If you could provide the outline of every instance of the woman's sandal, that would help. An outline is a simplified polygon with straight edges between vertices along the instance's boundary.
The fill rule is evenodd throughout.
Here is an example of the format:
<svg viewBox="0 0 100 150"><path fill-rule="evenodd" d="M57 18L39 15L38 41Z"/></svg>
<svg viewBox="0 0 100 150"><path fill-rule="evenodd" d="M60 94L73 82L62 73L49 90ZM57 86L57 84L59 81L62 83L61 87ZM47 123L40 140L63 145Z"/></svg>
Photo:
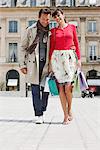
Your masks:
<svg viewBox="0 0 100 150"><path fill-rule="evenodd" d="M73 120L73 116L71 112L69 114L68 120L71 121Z"/></svg>
<svg viewBox="0 0 100 150"><path fill-rule="evenodd" d="M68 117L66 121L64 118L63 125L65 125L69 124L69 119Z"/></svg>

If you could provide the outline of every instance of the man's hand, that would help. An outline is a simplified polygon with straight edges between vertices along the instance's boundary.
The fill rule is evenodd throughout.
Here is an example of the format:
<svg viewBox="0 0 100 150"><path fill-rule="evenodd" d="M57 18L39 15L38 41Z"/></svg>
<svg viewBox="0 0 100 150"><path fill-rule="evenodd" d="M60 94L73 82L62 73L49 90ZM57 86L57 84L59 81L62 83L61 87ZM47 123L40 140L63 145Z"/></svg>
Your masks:
<svg viewBox="0 0 100 150"><path fill-rule="evenodd" d="M22 68L20 69L23 74L27 74L27 68Z"/></svg>

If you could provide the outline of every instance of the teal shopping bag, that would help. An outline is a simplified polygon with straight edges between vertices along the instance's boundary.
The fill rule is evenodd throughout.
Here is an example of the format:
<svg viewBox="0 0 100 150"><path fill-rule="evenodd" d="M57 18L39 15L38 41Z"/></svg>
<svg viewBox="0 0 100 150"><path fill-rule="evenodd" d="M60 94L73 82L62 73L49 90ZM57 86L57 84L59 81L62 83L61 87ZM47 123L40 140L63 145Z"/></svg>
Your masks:
<svg viewBox="0 0 100 150"><path fill-rule="evenodd" d="M57 84L55 79L50 78L48 81L49 88L51 95L53 95L54 96L59 94Z"/></svg>

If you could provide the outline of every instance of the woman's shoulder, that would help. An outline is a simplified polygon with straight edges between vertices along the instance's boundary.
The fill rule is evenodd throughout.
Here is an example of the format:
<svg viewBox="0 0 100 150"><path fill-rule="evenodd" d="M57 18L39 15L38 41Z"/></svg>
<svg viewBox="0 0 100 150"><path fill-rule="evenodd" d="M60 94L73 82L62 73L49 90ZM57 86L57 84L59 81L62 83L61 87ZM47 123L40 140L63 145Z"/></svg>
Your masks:
<svg viewBox="0 0 100 150"><path fill-rule="evenodd" d="M56 27L55 27L50 30L52 32L54 32L56 29Z"/></svg>
<svg viewBox="0 0 100 150"><path fill-rule="evenodd" d="M54 34L56 29L56 27L55 27L51 29L50 30L50 35Z"/></svg>
<svg viewBox="0 0 100 150"><path fill-rule="evenodd" d="M69 27L72 27L70 28L75 29L77 27L73 24L70 24L69 22Z"/></svg>

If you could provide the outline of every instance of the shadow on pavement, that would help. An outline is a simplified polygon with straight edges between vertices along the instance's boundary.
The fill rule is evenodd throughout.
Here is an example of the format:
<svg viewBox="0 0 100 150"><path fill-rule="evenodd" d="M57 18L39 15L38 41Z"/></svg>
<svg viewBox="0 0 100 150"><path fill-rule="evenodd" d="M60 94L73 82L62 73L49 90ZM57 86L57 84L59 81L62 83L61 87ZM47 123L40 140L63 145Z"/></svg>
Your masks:
<svg viewBox="0 0 100 150"><path fill-rule="evenodd" d="M11 123L11 122L22 123L35 123L35 120L24 120L10 119L0 119L0 122ZM62 124L62 122L45 122L42 124L54 124L52 125Z"/></svg>

